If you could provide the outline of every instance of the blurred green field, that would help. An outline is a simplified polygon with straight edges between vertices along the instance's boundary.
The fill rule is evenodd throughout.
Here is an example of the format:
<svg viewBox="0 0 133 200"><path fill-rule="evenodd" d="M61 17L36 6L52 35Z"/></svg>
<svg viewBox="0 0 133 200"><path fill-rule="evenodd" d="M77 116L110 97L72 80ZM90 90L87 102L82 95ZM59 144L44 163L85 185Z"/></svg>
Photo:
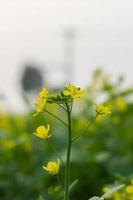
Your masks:
<svg viewBox="0 0 133 200"><path fill-rule="evenodd" d="M73 119L73 135L77 135L81 130L91 119L93 115L94 102L98 102L100 98L103 98L112 109L112 114L105 118L98 118L96 122L80 140L76 141L72 149L71 168L71 180L78 179L78 183L72 193L71 200L87 200L90 196L102 195L102 188L109 183L114 183L114 180L121 176L126 177L132 177L133 173L133 100L133 89L129 88L123 89L123 81L121 77L112 83L109 77L97 70L92 77L92 81L88 84L86 97L75 104ZM33 117L34 110L30 109L26 114L14 114L6 113L1 110L0 117L0 200L36 200L40 194L47 199L51 199L48 196L48 188L57 184L57 180L52 176L50 176L42 170L42 165L53 159L56 161L57 157L53 152L51 148L46 141L43 141L35 137L33 133L38 126L45 124L46 121L50 124L52 128L51 132L53 136L52 139L56 147L62 156L63 158L65 154L66 138L67 130L57 121L46 113ZM56 107L50 105L50 110L63 118L65 118L63 111Z"/></svg>

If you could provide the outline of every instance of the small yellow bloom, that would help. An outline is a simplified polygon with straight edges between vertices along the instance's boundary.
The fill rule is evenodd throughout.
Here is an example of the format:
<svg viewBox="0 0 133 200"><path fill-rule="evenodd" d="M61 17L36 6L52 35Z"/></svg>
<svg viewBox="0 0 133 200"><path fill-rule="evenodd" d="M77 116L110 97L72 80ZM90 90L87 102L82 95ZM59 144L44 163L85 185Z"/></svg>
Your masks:
<svg viewBox="0 0 133 200"><path fill-rule="evenodd" d="M39 97L43 98L47 98L48 97L48 93L47 89L43 87L39 94Z"/></svg>
<svg viewBox="0 0 133 200"><path fill-rule="evenodd" d="M44 99L40 97L39 96L36 100L36 102L35 102L37 107L36 108L36 112L38 113L42 112L46 104L46 99Z"/></svg>
<svg viewBox="0 0 133 200"><path fill-rule="evenodd" d="M47 129L45 126L40 126L37 128L35 133L34 134L38 137L42 139L46 139L52 136L50 135L49 134L50 127L51 126L47 125Z"/></svg>
<svg viewBox="0 0 133 200"><path fill-rule="evenodd" d="M111 113L111 111L109 107L102 105L98 105L97 104L96 109L97 114L102 115L106 115Z"/></svg>
<svg viewBox="0 0 133 200"><path fill-rule="evenodd" d="M44 170L45 170L51 175L53 175L58 174L60 165L59 163L59 159L58 162L54 162L52 161L48 162L47 166L42 166Z"/></svg>
<svg viewBox="0 0 133 200"><path fill-rule="evenodd" d="M110 190L110 188L106 186L101 190L105 193L108 193ZM113 196L109 195L105 198L108 199L109 199Z"/></svg>
<svg viewBox="0 0 133 200"><path fill-rule="evenodd" d="M131 194L133 194L133 185L130 185L125 188L126 193Z"/></svg>
<svg viewBox="0 0 133 200"><path fill-rule="evenodd" d="M35 116L43 111L44 107L45 106L41 105L36 108L36 112Z"/></svg>
<svg viewBox="0 0 133 200"><path fill-rule="evenodd" d="M122 199L121 192L115 192L113 195L113 199L116 200L121 200Z"/></svg>
<svg viewBox="0 0 133 200"><path fill-rule="evenodd" d="M1 146L6 149L8 150L9 148L9 150L15 147L16 146L16 142L14 140L10 139L3 139L2 141L1 139L0 146Z"/></svg>
<svg viewBox="0 0 133 200"><path fill-rule="evenodd" d="M63 92L64 96L69 96L73 99L75 99L79 98L83 95L85 91L83 90L81 90L81 88L73 86L74 85L67 85L66 84L65 89Z"/></svg>
<svg viewBox="0 0 133 200"><path fill-rule="evenodd" d="M44 103L44 99L40 97L37 97L35 103L35 104L39 106L40 105Z"/></svg>
<svg viewBox="0 0 133 200"><path fill-rule="evenodd" d="M115 101L115 106L121 111L126 111L128 106L127 102L123 99L119 97L119 99L118 97Z"/></svg>
<svg viewBox="0 0 133 200"><path fill-rule="evenodd" d="M131 179L131 183L133 186L133 179Z"/></svg>
<svg viewBox="0 0 133 200"><path fill-rule="evenodd" d="M109 192L109 188L107 187L105 187L101 190L105 193Z"/></svg>
<svg viewBox="0 0 133 200"><path fill-rule="evenodd" d="M42 89L39 94L39 98L38 96L35 102L36 106L36 112L34 116L35 116L44 110L47 100L48 96L48 92L46 88L42 88Z"/></svg>

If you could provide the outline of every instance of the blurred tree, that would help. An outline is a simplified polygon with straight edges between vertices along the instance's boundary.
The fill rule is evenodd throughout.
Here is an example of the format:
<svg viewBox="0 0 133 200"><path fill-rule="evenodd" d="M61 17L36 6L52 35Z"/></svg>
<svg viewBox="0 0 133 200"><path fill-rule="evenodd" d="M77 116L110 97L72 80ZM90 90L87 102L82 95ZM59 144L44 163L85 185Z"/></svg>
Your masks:
<svg viewBox="0 0 133 200"><path fill-rule="evenodd" d="M31 64L27 64L25 67L24 73L23 73L21 81L23 91L26 92L30 92L37 91L42 87L43 83L43 77L40 69L36 69L38 68L36 67L35 66Z"/></svg>

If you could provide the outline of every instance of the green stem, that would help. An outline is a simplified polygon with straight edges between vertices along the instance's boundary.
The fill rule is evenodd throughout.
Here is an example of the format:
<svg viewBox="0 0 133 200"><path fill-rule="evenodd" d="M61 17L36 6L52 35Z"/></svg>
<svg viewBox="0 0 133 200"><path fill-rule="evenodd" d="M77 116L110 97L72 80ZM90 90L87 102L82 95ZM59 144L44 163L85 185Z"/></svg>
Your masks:
<svg viewBox="0 0 133 200"><path fill-rule="evenodd" d="M63 109L65 111L67 111L66 108L58 103L56 104Z"/></svg>
<svg viewBox="0 0 133 200"><path fill-rule="evenodd" d="M62 123L67 127L69 126L62 120L58 117L52 113L46 110L44 111L49 114L55 118Z"/></svg>
<svg viewBox="0 0 133 200"><path fill-rule="evenodd" d="M62 163L63 165L64 163L64 162L62 158L61 157L53 144L49 139L48 142L50 146L51 146L54 152L55 152Z"/></svg>
<svg viewBox="0 0 133 200"><path fill-rule="evenodd" d="M57 176L56 175L58 183L61 189L63 190L62 184L60 180L58 173Z"/></svg>
<svg viewBox="0 0 133 200"><path fill-rule="evenodd" d="M70 106L70 114L71 114L73 106L73 101L71 101Z"/></svg>
<svg viewBox="0 0 133 200"><path fill-rule="evenodd" d="M69 187L70 171L70 163L71 147L71 139L72 135L71 126L71 110L69 108L68 104L66 103L67 110L68 120L68 139L67 154L66 162L65 171L65 191L64 200L69 200Z"/></svg>
<svg viewBox="0 0 133 200"><path fill-rule="evenodd" d="M82 133L72 139L72 143L76 140L80 138L81 136L85 134L85 133L88 129L89 128L93 125L95 121L98 116L98 114L96 114L96 115L93 119L82 132Z"/></svg>

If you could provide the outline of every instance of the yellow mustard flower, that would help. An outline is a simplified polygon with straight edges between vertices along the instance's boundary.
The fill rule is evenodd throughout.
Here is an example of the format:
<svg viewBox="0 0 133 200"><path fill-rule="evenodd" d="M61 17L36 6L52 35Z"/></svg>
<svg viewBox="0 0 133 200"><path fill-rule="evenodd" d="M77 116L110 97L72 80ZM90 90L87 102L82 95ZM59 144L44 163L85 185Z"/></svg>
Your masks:
<svg viewBox="0 0 133 200"><path fill-rule="evenodd" d="M9 150L15 147L16 146L16 142L12 139L4 139L0 141L0 146L1 146L5 149Z"/></svg>
<svg viewBox="0 0 133 200"><path fill-rule="evenodd" d="M43 87L39 94L39 98L38 96L35 102L36 106L36 114L33 116L35 116L44 110L47 100L48 96L48 92L46 88Z"/></svg>
<svg viewBox="0 0 133 200"><path fill-rule="evenodd" d="M133 185L128 185L125 189L126 193L129 194L133 194Z"/></svg>
<svg viewBox="0 0 133 200"><path fill-rule="evenodd" d="M43 87L39 94L39 97L43 98L47 98L48 96L48 92L46 88L44 87Z"/></svg>
<svg viewBox="0 0 133 200"><path fill-rule="evenodd" d="M106 115L111 113L111 112L110 108L104 105L98 105L97 104L96 109L97 114L102 115Z"/></svg>
<svg viewBox="0 0 133 200"><path fill-rule="evenodd" d="M119 97L119 99L118 97L115 101L115 106L121 111L126 111L128 106L127 102L123 99Z"/></svg>
<svg viewBox="0 0 133 200"><path fill-rule="evenodd" d="M40 97L39 96L36 100L36 107L37 105L36 110L37 114L38 113L42 112L44 108L46 103L46 99L44 99Z"/></svg>
<svg viewBox="0 0 133 200"><path fill-rule="evenodd" d="M115 192L113 195L113 199L116 200L121 200L122 199L121 194L121 192Z"/></svg>
<svg viewBox="0 0 133 200"><path fill-rule="evenodd" d="M58 174L60 165L59 163L59 159L58 162L56 162L52 161L48 162L47 166L42 166L44 170L48 172L50 175L54 175Z"/></svg>
<svg viewBox="0 0 133 200"><path fill-rule="evenodd" d="M102 190L104 193L108 193L110 191L109 187L105 186ZM106 199L110 199L111 197L111 195L110 195L106 197Z"/></svg>
<svg viewBox="0 0 133 200"><path fill-rule="evenodd" d="M44 103L44 99L40 97L37 97L35 102L37 106L38 106Z"/></svg>
<svg viewBox="0 0 133 200"><path fill-rule="evenodd" d="M47 128L46 127L42 125L37 128L35 133L33 134L42 139L46 139L52 136L50 135L49 134L50 127L48 123Z"/></svg>
<svg viewBox="0 0 133 200"><path fill-rule="evenodd" d="M65 89L63 92L64 96L69 96L73 99L75 99L79 98L83 95L85 91L78 87L71 85L67 85L66 84Z"/></svg>
<svg viewBox="0 0 133 200"><path fill-rule="evenodd" d="M105 187L101 190L105 193L109 192L109 188L107 187Z"/></svg>

